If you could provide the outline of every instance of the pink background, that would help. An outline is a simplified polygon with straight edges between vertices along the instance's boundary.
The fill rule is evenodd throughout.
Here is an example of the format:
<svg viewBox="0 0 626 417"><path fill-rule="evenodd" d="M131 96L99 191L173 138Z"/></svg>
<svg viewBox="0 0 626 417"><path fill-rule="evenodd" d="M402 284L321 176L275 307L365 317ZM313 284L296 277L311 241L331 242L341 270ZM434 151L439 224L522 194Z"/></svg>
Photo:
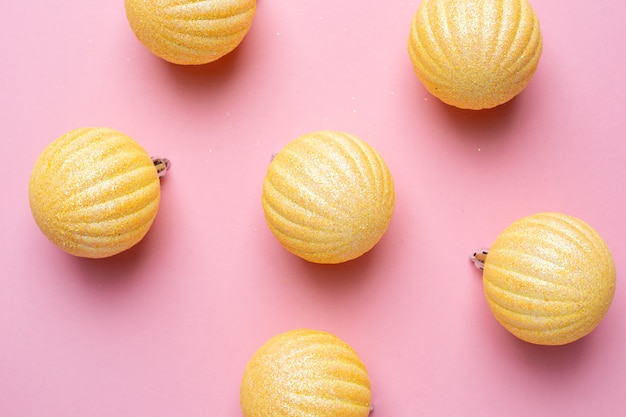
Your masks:
<svg viewBox="0 0 626 417"><path fill-rule="evenodd" d="M542 25L544 52L536 75L523 93L508 104L490 111L472 112L450 108L428 94L414 75L406 50L408 27L418 1L260 0L252 29L238 50L215 63L200 67L178 67L154 57L136 40L127 23L122 1L35 2L7 0L0 5L2 160L0 316L0 416L241 416L238 389L245 362L268 337L293 328L308 327L332 332L354 346L371 374L376 416L626 416L626 290L621 281L626 266L625 165L626 54L623 19L626 9L620 2L572 0L565 2L535 0L533 4ZM518 218L540 211L559 211L579 217L597 229L613 251L619 282L611 310L596 331L578 342L554 349L519 342L494 321L483 297L480 275L468 259L473 250L489 245L505 227ZM311 265L285 251L266 227L260 202L261 184L272 154L301 134L325 128L354 133L375 147L387 162L396 182L397 206L389 231L374 250L356 261L334 266ZM45 146L72 128L97 125L112 127L132 136L153 155L170 157L174 165L162 184L162 205L152 230L140 245L114 258L96 261L70 257L50 244L37 228L29 211L27 192L31 166Z"/></svg>

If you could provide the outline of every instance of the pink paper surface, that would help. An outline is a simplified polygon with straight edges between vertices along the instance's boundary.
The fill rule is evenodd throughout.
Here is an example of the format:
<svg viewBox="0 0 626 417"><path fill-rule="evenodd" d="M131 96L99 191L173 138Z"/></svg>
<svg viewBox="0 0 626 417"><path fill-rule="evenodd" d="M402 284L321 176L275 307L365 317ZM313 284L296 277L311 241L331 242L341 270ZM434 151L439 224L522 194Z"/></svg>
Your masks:
<svg viewBox="0 0 626 417"><path fill-rule="evenodd" d="M626 294L621 281L626 264L626 140L626 53L623 24L626 7L619 2L533 1L543 31L544 49L538 70L525 91L510 103L489 111L471 112L447 107L427 92L415 76L406 50L409 24L419 2L308 1L260 0L252 29L236 51L205 67L179 67L156 58L138 42L126 22L123 1L30 2L10 0L0 4L2 140L0 323L0 417L63 416L240 416L239 385L246 362L259 346L276 333L303 327L330 331L352 345L369 369L376 416L626 416ZM484 299L480 275L468 258L477 248L486 247L514 220L540 211L558 211L582 218L601 234L613 252L619 277L613 305L601 325L589 337L562 347L539 347L516 340L494 320ZM263 178L272 154L300 135L325 128L353 133L375 147L387 162L395 181L397 202L390 228L379 244L362 258L342 265L324 266L307 263L284 250L265 225L260 199ZM59 251L43 236L32 219L28 203L28 183L33 163L45 146L69 130L86 126L109 126L132 136L153 155L171 158L172 168L162 183L162 206L151 231L138 247L105 260L78 259Z"/></svg>

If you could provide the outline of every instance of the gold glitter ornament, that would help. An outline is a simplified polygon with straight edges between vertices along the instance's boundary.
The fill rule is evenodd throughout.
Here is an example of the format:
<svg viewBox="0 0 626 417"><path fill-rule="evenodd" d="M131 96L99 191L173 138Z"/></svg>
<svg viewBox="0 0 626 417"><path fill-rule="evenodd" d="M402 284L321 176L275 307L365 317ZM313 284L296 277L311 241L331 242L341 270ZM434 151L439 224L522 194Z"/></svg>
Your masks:
<svg viewBox="0 0 626 417"><path fill-rule="evenodd" d="M429 92L444 102L460 108L475 110L494 107L510 100L522 91L535 73L542 51L542 39L538 18L527 0L423 0L413 18L410 28L408 51L416 74Z"/></svg>
<svg viewBox="0 0 626 417"><path fill-rule="evenodd" d="M395 200L393 180L384 160L372 147L360 139L347 133L330 131L319 131L303 135L285 146L274 158L270 164L263 183L262 203L267 224L283 246L291 252L310 262L329 264L341 263L358 257L368 251L380 240L387 229L392 216Z"/></svg>
<svg viewBox="0 0 626 417"><path fill-rule="evenodd" d="M303 416L316 417L367 417L371 409L371 391L369 378L365 366L352 348L339 338L327 332L307 329L297 329L273 337L257 350L246 366L240 389L240 401L244 417L299 417Z"/></svg>
<svg viewBox="0 0 626 417"><path fill-rule="evenodd" d="M138 40L153 53L166 61L183 65L199 65L215 61L235 49L241 42L250 29L256 9L256 0L125 0L125 6L127 19Z"/></svg>
<svg viewBox="0 0 626 417"><path fill-rule="evenodd" d="M516 337L531 343L543 345L562 345L578 340L593 331L608 311L615 291L616 273L612 256L606 244L596 231L580 219L559 213L540 213L517 220L502 232L489 250L476 252L473 257L474 262L483 272L484 293L490 308L498 322Z"/></svg>
<svg viewBox="0 0 626 417"><path fill-rule="evenodd" d="M109 128L81 128L69 132L46 147L37 160L32 171L29 186L29 197L32 214L37 224L46 237L58 247L75 256L90 258L102 258L111 256L128 249L140 241L149 230L157 214L160 198L160 177L166 173L169 163L167 159L151 158L140 145L128 136Z"/></svg>

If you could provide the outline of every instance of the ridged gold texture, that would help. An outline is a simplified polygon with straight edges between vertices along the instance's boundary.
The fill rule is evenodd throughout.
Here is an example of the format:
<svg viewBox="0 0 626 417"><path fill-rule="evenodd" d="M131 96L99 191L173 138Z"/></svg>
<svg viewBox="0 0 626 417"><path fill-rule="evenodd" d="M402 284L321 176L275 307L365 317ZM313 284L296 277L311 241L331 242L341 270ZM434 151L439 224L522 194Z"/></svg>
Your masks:
<svg viewBox="0 0 626 417"><path fill-rule="evenodd" d="M411 23L408 45L408 51L416 74L429 92L444 102L460 108L475 110L494 107L509 101L524 89L536 71L542 50L542 37L537 16L527 0L423 0L417 10Z"/></svg>
<svg viewBox="0 0 626 417"><path fill-rule="evenodd" d="M337 337L327 332L305 329L299 329L280 334L272 338L257 350L246 366L242 380L240 391L240 401L244 417L367 417L370 411L371 399L371 390L369 378L365 367L356 352L347 344Z"/></svg>
<svg viewBox="0 0 626 417"><path fill-rule="evenodd" d="M486 256L483 276L484 294L495 317L506 329L519 338L531 343L545 345L562 345L578 340L591 332L600 322L607 312L612 301L616 283L616 273L612 256L606 244L594 229L580 219L560 213L539 213L516 221L500 234Z"/></svg>
<svg viewBox="0 0 626 417"><path fill-rule="evenodd" d="M256 0L125 0L125 4L127 19L138 40L154 54L169 62L184 65L199 65L214 61L234 50L241 42L250 29L256 9Z"/></svg>
<svg viewBox="0 0 626 417"><path fill-rule="evenodd" d="M268 168L263 184L262 203L267 224L283 246L291 252L311 262L330 264L341 263L358 257L368 251L380 240L387 229L392 216L395 200L393 181L387 166L380 155L369 145L360 139L347 133L331 131L318 131L301 136L287 145L274 158Z"/></svg>
<svg viewBox="0 0 626 417"><path fill-rule="evenodd" d="M160 199L160 184L157 172L151 158L141 146L128 136L109 128L81 128L69 132L50 144L39 156L32 171L29 188L29 197L32 214L39 228L50 241L65 251L73 255L90 258L104 258L126 250L138 243L149 230L157 213Z"/></svg>

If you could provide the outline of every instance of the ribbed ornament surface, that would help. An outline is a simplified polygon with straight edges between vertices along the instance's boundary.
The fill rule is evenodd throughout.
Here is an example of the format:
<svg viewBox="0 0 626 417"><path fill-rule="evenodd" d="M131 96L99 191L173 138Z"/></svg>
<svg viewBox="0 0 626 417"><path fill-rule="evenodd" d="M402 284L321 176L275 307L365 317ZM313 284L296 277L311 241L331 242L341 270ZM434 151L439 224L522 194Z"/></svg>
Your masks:
<svg viewBox="0 0 626 417"><path fill-rule="evenodd" d="M321 131L304 135L293 141L277 154L270 164L263 185L262 202L268 226L285 248L308 261L319 263L339 263L356 258L368 251L379 241L387 229L392 216L395 199L392 177L383 159L372 147L357 137L343 132Z"/></svg>
<svg viewBox="0 0 626 417"><path fill-rule="evenodd" d="M148 231L157 213L160 196L160 184L154 164L143 148L128 136L109 128L85 128L71 131L49 145L37 159L31 175L29 193L31 210L37 224L48 239L65 251L76 256L95 258L107 257L128 249L140 241Z"/></svg>
<svg viewBox="0 0 626 417"><path fill-rule="evenodd" d="M367 417L370 411L371 395L370 381L365 367L356 353L350 346L334 335L321 331L305 329L299 329L277 335L264 344L253 356L246 366L242 380L240 392L240 400L244 417Z"/></svg>
<svg viewBox="0 0 626 417"><path fill-rule="evenodd" d="M156 55L170 62L185 65L198 65L214 61L235 49L241 42L250 29L256 9L256 0L125 0L126 13L129 24L140 42Z"/></svg>
<svg viewBox="0 0 626 417"><path fill-rule="evenodd" d="M528 342L546 345L560 345L572 342L590 333L600 322L607 312L612 301L615 289L615 268L611 254L606 244L594 229L577 218L558 213L540 213L516 221L498 237L487 255L483 275L484 292L489 305L496 319L515 336Z"/></svg>
<svg viewBox="0 0 626 417"><path fill-rule="evenodd" d="M535 72L542 52L542 39L538 18L527 0L423 0L412 20L408 44L408 50L416 74L429 92L446 103L457 107L475 110L494 107L510 100L524 89Z"/></svg>

